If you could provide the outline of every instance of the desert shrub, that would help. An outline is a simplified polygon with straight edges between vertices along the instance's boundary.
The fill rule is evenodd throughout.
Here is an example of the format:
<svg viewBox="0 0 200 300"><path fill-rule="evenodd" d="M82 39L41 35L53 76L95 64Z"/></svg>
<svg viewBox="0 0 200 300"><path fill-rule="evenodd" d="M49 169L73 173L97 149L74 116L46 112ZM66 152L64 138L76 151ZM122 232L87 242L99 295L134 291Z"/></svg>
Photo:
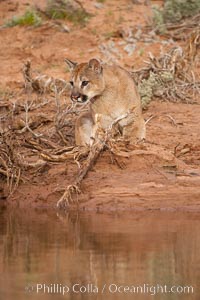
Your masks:
<svg viewBox="0 0 200 300"><path fill-rule="evenodd" d="M70 0L48 0L47 2L46 13L50 18L55 19L66 19L76 24L83 24L87 22L91 15L88 13L86 11L78 2Z"/></svg>
<svg viewBox="0 0 200 300"><path fill-rule="evenodd" d="M200 12L200 0L167 0L164 5L163 14L164 22L177 22L186 17L189 17L195 15Z"/></svg>
<svg viewBox="0 0 200 300"><path fill-rule="evenodd" d="M10 20L9 20L6 24L7 27L11 27L19 25L24 26L28 25L29 26L39 26L42 22L42 20L38 13L34 10L30 10L29 8L22 16L15 16Z"/></svg>
<svg viewBox="0 0 200 300"><path fill-rule="evenodd" d="M154 6L152 7L153 11L153 25L155 26L157 31L162 34L166 32L166 28L163 15L163 11L158 7L156 6Z"/></svg>
<svg viewBox="0 0 200 300"><path fill-rule="evenodd" d="M139 92L141 99L143 109L144 108L146 108L151 101L153 97L162 97L165 93L166 88L172 81L173 83L174 78L173 74L169 71L166 70L161 72L157 74L151 71L148 78L147 79L143 79L139 84L138 89L139 87Z"/></svg>
<svg viewBox="0 0 200 300"><path fill-rule="evenodd" d="M162 9L155 6L153 8L153 22L154 24L157 28L160 33L163 33L166 29L165 24L170 23L175 23L185 18L193 16L199 13L200 13L200 0L166 0Z"/></svg>

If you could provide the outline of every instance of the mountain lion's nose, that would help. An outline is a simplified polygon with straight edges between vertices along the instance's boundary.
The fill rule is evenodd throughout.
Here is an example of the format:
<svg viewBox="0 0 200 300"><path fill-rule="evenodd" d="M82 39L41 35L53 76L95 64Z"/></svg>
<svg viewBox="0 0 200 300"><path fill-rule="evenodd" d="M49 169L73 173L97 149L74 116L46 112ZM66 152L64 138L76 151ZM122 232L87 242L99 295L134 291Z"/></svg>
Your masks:
<svg viewBox="0 0 200 300"><path fill-rule="evenodd" d="M71 99L74 100L78 100L79 97L80 99L81 94L77 92L76 93L72 93L71 95Z"/></svg>

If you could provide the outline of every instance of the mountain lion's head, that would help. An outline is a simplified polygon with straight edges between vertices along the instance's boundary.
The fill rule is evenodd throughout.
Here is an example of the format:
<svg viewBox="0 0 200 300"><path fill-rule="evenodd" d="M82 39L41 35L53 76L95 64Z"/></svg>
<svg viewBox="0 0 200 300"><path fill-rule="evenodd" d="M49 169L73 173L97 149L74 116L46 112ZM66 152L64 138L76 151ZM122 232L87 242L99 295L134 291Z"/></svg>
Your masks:
<svg viewBox="0 0 200 300"><path fill-rule="evenodd" d="M84 63L78 64L67 59L65 59L65 61L68 65L70 69L71 73L70 83L72 87L71 98L72 101L77 102L83 103L89 101L93 99L104 91L105 87L105 85L103 75L103 68L100 62L96 59L91 59L88 63Z"/></svg>

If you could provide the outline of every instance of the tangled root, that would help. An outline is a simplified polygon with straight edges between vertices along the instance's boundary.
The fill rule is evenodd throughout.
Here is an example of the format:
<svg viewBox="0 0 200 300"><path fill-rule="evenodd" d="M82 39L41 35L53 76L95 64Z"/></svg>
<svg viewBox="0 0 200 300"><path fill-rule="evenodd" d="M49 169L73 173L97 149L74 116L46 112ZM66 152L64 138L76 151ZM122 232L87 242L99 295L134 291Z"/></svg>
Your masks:
<svg viewBox="0 0 200 300"><path fill-rule="evenodd" d="M63 209L65 209L69 207L71 203L72 203L76 202L78 205L78 194L82 193L81 192L80 187L77 185L69 185L62 196L57 203L57 207ZM76 195L76 200L74 200L74 195Z"/></svg>

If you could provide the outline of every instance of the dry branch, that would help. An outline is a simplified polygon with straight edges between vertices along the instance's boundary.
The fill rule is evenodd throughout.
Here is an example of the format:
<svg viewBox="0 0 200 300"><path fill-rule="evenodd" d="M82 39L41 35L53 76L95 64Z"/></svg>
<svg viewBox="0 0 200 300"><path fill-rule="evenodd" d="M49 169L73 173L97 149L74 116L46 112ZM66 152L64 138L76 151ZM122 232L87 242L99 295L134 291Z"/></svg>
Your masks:
<svg viewBox="0 0 200 300"><path fill-rule="evenodd" d="M200 21L200 14L198 14L190 18L186 19L181 22L174 24L166 24L166 27L167 31L165 35L176 40L180 40L184 39L195 30L200 30L200 25L199 27Z"/></svg>
<svg viewBox="0 0 200 300"><path fill-rule="evenodd" d="M22 70L24 78L25 84L25 88L28 90L32 90L38 93L42 94L48 92L55 92L55 93L60 95L66 90L70 87L64 79L55 79L46 75L41 75L33 76L33 72L31 66L31 62L28 60L29 61L25 62Z"/></svg>
<svg viewBox="0 0 200 300"><path fill-rule="evenodd" d="M187 102L195 102L195 96L197 102L200 89L200 79L198 74L194 72L194 64L196 59L199 54L200 44L200 33L198 29L191 34L187 41L185 49L178 47L174 47L167 53L157 58L150 53L148 62L146 61L147 67L131 72L133 78L138 83L142 101L144 108L151 101L153 97L158 97L164 100Z"/></svg>
<svg viewBox="0 0 200 300"><path fill-rule="evenodd" d="M83 180L96 162L100 154L104 149L105 147L109 147L109 140L112 140L116 130L115 128L119 121L127 117L130 114L126 114L121 116L121 117L116 119L106 131L101 128L100 123L100 116L96 115L96 133L95 138L93 143L89 149L83 149L84 155L88 152L88 155L82 166L81 166L77 176L75 178L74 182L67 187L64 193L57 203L57 207L61 208L65 208L69 206L72 201L73 203L73 195L76 194L76 201L78 204L78 195L81 191L81 184Z"/></svg>

